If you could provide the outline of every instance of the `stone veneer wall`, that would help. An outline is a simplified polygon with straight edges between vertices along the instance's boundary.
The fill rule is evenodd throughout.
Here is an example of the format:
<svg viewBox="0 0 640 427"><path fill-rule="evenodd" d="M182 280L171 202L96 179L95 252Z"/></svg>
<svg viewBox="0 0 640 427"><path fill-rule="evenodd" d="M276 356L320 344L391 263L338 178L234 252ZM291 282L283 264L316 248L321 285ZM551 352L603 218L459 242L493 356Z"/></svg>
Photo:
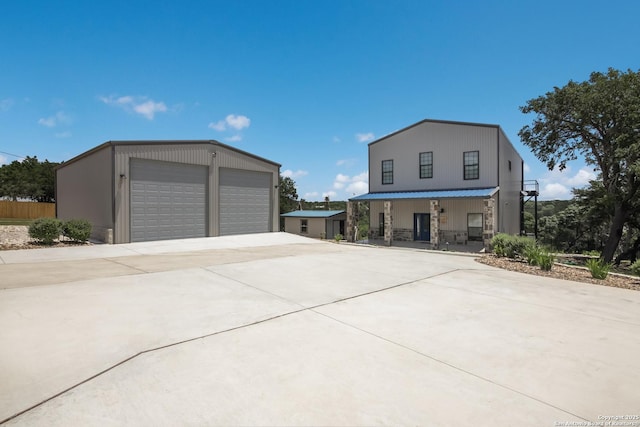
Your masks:
<svg viewBox="0 0 640 427"><path fill-rule="evenodd" d="M384 201L384 240L386 245L391 246L393 238L393 227L392 208L393 206L392 201Z"/></svg>
<svg viewBox="0 0 640 427"><path fill-rule="evenodd" d="M439 200L430 200L430 223L431 231L430 229L431 249L439 249L439 239L440 209Z"/></svg>
<svg viewBox="0 0 640 427"><path fill-rule="evenodd" d="M495 233L495 199L490 198L484 200L484 205L483 212L484 216L483 239L483 244L485 248L488 248L493 237Z"/></svg>
<svg viewBox="0 0 640 427"><path fill-rule="evenodd" d="M347 242L354 242L356 237L355 234L355 228L357 224L356 219L357 211L357 207L354 202L349 201L347 204L347 210L346 231L345 229L346 237Z"/></svg>

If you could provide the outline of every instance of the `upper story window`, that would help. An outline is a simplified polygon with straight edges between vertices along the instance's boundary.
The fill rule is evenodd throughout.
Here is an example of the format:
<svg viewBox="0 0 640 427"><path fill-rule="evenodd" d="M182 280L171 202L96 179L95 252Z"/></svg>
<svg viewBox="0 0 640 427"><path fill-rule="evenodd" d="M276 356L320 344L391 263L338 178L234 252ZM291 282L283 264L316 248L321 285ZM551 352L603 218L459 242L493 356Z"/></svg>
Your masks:
<svg viewBox="0 0 640 427"><path fill-rule="evenodd" d="M420 179L429 178L433 178L433 152L423 152L419 154L419 161Z"/></svg>
<svg viewBox="0 0 640 427"><path fill-rule="evenodd" d="M382 184L393 184L393 160L383 160L381 165L382 167Z"/></svg>
<svg viewBox="0 0 640 427"><path fill-rule="evenodd" d="M464 159L464 179L466 180L479 179L479 151L469 151L463 153Z"/></svg>

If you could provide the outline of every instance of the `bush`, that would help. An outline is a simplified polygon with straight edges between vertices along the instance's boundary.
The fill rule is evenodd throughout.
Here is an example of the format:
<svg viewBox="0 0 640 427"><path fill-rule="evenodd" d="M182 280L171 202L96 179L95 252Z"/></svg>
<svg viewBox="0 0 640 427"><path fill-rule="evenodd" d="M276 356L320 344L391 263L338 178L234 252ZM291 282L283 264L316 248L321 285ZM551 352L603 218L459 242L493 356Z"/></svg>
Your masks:
<svg viewBox="0 0 640 427"><path fill-rule="evenodd" d="M542 270L547 271L551 271L555 258L554 254L544 249L540 249L540 250L536 258L536 263Z"/></svg>
<svg viewBox="0 0 640 427"><path fill-rule="evenodd" d="M505 247L507 242L511 236L503 233L497 233L492 239L490 243L491 249L496 256L501 257L506 256Z"/></svg>
<svg viewBox="0 0 640 427"><path fill-rule="evenodd" d="M335 235L334 238L337 244L338 243L343 239L343 236L339 233Z"/></svg>
<svg viewBox="0 0 640 427"><path fill-rule="evenodd" d="M508 236L510 237L507 241L505 248L506 256L512 259L519 257L525 258L527 251L532 247L536 246L535 240L525 236Z"/></svg>
<svg viewBox="0 0 640 427"><path fill-rule="evenodd" d="M90 222L86 220L80 219L72 219L65 222L62 227L62 234L66 237L74 241L81 242L85 242L90 238L91 232L92 227Z"/></svg>
<svg viewBox="0 0 640 427"><path fill-rule="evenodd" d="M535 266L538 265L538 260L543 251L543 249L536 244L534 244L525 248L524 257L529 265Z"/></svg>
<svg viewBox="0 0 640 427"><path fill-rule="evenodd" d="M56 218L40 218L33 221L29 227L28 232L30 237L44 244L51 245L55 239L58 239L62 231L62 222Z"/></svg>
<svg viewBox="0 0 640 427"><path fill-rule="evenodd" d="M612 264L605 263L602 259L590 259L586 261L586 265L590 272L592 277L596 279L602 280L606 278L608 274Z"/></svg>
<svg viewBox="0 0 640 427"><path fill-rule="evenodd" d="M630 266L630 270L631 270L633 274L640 276L640 259L636 261Z"/></svg>

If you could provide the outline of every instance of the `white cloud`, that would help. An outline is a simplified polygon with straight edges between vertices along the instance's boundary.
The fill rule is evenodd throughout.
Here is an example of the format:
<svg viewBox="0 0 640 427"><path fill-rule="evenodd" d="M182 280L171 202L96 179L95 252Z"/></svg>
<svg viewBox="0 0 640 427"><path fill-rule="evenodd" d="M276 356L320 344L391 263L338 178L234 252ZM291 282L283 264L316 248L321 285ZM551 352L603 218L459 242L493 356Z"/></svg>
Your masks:
<svg viewBox="0 0 640 427"><path fill-rule="evenodd" d="M303 199L308 200L312 200L318 197L319 193L314 191L315 192L308 192L304 194Z"/></svg>
<svg viewBox="0 0 640 427"><path fill-rule="evenodd" d="M5 99L0 100L0 111L7 111L12 107L14 103L13 99L9 98Z"/></svg>
<svg viewBox="0 0 640 427"><path fill-rule="evenodd" d="M346 194L350 197L354 195L358 195L366 193L368 190L368 172L364 171L358 175L353 176L349 176L344 174L339 173L335 178L333 184L333 188L337 190L344 190Z"/></svg>
<svg viewBox="0 0 640 427"><path fill-rule="evenodd" d="M366 142L371 141L375 138L374 134L370 132L366 133L356 133L355 137L358 142L362 143Z"/></svg>
<svg viewBox="0 0 640 427"><path fill-rule="evenodd" d="M221 121L209 123L208 127L217 131L224 131L226 128L226 124L224 120L221 120Z"/></svg>
<svg viewBox="0 0 640 427"><path fill-rule="evenodd" d="M293 171L289 169L288 169L281 172L281 176L286 177L292 178L296 178L308 175L308 171L301 170Z"/></svg>
<svg viewBox="0 0 640 427"><path fill-rule="evenodd" d="M228 142L238 142L242 140L242 136L237 134L235 135L234 135L225 139Z"/></svg>
<svg viewBox="0 0 640 427"><path fill-rule="evenodd" d="M523 166L523 170L525 174L527 174L531 172L531 170L530 166L526 163L524 163Z"/></svg>
<svg viewBox="0 0 640 427"><path fill-rule="evenodd" d="M228 127L236 130L240 130L244 128L248 128L250 126L251 120L247 117L243 115L228 114L224 120L220 120L216 122L209 123L208 127L217 131L221 132L227 130Z"/></svg>
<svg viewBox="0 0 640 427"><path fill-rule="evenodd" d="M335 136L332 139L332 141L335 143L340 143L341 141L341 139L339 137Z"/></svg>
<svg viewBox="0 0 640 427"><path fill-rule="evenodd" d="M249 128L251 120L247 117L243 115L237 115L229 114L225 119L226 123L231 127L237 130L240 130L244 128Z"/></svg>
<svg viewBox="0 0 640 427"><path fill-rule="evenodd" d="M0 154L0 165L8 164L8 159L7 157Z"/></svg>
<svg viewBox="0 0 640 427"><path fill-rule="evenodd" d="M540 198L544 200L552 200L556 199L563 200L570 199L573 195L571 190L574 188L581 188L589 184L589 181L597 178L596 172L592 169L584 166L574 173L571 166L567 166L562 172L557 168L546 173L543 177L538 180L541 186L540 191Z"/></svg>
<svg viewBox="0 0 640 427"><path fill-rule="evenodd" d="M64 132L59 132L55 134L55 137L58 138L68 138L72 136L72 133L69 131L62 131Z"/></svg>
<svg viewBox="0 0 640 427"><path fill-rule="evenodd" d="M48 127L54 127L60 125L69 125L73 122L70 116L62 111L58 111L55 115L50 116L46 118L41 118L38 120L38 124Z"/></svg>
<svg viewBox="0 0 640 427"><path fill-rule="evenodd" d="M149 120L153 120L156 113L167 112L168 108L164 102L157 102L144 96L123 96L117 97L113 95L106 97L98 97L102 102L108 105L121 108L128 112L141 115Z"/></svg>

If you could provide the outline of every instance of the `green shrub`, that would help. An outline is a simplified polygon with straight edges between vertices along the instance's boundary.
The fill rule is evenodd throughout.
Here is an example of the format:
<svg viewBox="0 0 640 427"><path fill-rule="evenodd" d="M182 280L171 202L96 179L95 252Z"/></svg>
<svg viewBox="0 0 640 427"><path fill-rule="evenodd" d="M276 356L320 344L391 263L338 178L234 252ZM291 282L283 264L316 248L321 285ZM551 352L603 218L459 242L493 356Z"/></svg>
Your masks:
<svg viewBox="0 0 640 427"><path fill-rule="evenodd" d="M535 240L532 239L525 236L509 236L506 242L505 247L505 255L509 258L514 259L518 257L525 258L526 251L533 246L537 245L536 244Z"/></svg>
<svg viewBox="0 0 640 427"><path fill-rule="evenodd" d="M592 259L587 260L586 265L590 272L592 277L596 279L602 280L606 278L608 274L612 264L605 263L602 259Z"/></svg>
<svg viewBox="0 0 640 427"><path fill-rule="evenodd" d="M545 249L541 249L538 254L536 258L536 262L539 267L545 271L551 271L555 258L554 254Z"/></svg>
<svg viewBox="0 0 640 427"><path fill-rule="evenodd" d="M497 233L492 239L490 243L491 249L496 256L500 257L504 257L506 254L505 249L506 243L511 236L507 234L501 233Z"/></svg>
<svg viewBox="0 0 640 427"><path fill-rule="evenodd" d="M524 253L524 257L529 265L535 266L538 265L538 260L543 250L541 247L536 244L534 244L525 248Z"/></svg>
<svg viewBox="0 0 640 427"><path fill-rule="evenodd" d="M62 234L66 237L74 241L81 242L85 242L90 238L91 232L92 227L90 222L86 220L80 219L72 219L65 222L62 227Z"/></svg>
<svg viewBox="0 0 640 427"><path fill-rule="evenodd" d="M339 233L335 235L334 238L337 244L338 243L343 239L343 236Z"/></svg>
<svg viewBox="0 0 640 427"><path fill-rule="evenodd" d="M56 218L40 218L33 221L29 227L28 232L30 237L44 244L51 245L55 239L58 239L62 231L62 222Z"/></svg>
<svg viewBox="0 0 640 427"><path fill-rule="evenodd" d="M630 269L633 274L640 276L640 259L639 259L630 265Z"/></svg>

